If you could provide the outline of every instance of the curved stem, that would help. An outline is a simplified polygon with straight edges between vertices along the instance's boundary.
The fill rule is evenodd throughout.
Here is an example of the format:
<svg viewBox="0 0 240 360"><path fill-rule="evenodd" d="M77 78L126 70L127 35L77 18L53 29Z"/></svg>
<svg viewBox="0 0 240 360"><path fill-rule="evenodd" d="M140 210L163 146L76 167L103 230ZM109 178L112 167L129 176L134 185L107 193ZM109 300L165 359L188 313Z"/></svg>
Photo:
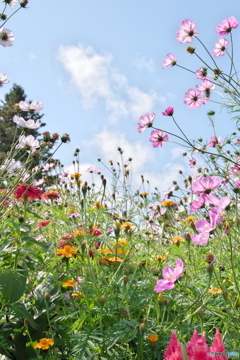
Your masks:
<svg viewBox="0 0 240 360"><path fill-rule="evenodd" d="M214 59L211 54L206 47L202 41L196 36L195 37L201 44L207 52L212 60L215 66L218 68L218 67Z"/></svg>

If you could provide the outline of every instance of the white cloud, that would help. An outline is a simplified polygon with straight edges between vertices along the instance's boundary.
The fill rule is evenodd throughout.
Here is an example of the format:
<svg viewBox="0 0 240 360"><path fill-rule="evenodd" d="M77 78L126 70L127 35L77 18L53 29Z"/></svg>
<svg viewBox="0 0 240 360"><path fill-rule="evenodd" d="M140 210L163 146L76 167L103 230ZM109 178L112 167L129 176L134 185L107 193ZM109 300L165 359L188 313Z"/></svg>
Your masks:
<svg viewBox="0 0 240 360"><path fill-rule="evenodd" d="M120 71L112 66L113 57L110 53L101 54L97 53L92 47L80 44L77 46L60 46L58 53L58 58L66 71L70 74L71 82L76 88L80 94L83 106L86 108L94 107L99 99L104 101L106 109L109 113L109 118L113 121L119 119L131 117L135 119L145 113L153 111L157 103L164 103L166 98L158 96L156 92L152 89L148 94L137 87L129 85L128 80Z"/></svg>
<svg viewBox="0 0 240 360"><path fill-rule="evenodd" d="M149 58L138 53L135 58L133 62L134 65L140 69L143 69L149 71L147 72L152 72L156 69L155 64L153 59Z"/></svg>

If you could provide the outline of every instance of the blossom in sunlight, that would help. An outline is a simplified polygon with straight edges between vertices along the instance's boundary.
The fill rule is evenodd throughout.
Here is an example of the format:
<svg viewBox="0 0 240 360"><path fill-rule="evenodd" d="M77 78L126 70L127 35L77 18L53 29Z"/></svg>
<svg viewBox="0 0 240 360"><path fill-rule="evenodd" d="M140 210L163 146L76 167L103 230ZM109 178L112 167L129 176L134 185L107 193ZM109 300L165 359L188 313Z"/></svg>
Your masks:
<svg viewBox="0 0 240 360"><path fill-rule="evenodd" d="M77 298L81 296L82 294L83 296L83 292L77 291L73 293L72 292L71 296Z"/></svg>
<svg viewBox="0 0 240 360"><path fill-rule="evenodd" d="M143 133L146 129L152 127L153 122L155 118L155 113L148 113L145 115L141 115L143 116L139 117L138 129L139 133Z"/></svg>
<svg viewBox="0 0 240 360"><path fill-rule="evenodd" d="M229 20L223 20L221 24L219 24L216 28L216 32L220 35L228 35L231 31L233 29L238 27L238 22L235 17L232 16L227 19Z"/></svg>
<svg viewBox="0 0 240 360"><path fill-rule="evenodd" d="M62 284L63 287L73 287L76 283L76 281L74 280L69 280Z"/></svg>
<svg viewBox="0 0 240 360"><path fill-rule="evenodd" d="M172 116L174 112L174 108L172 107L168 107L163 113L162 111L162 115L165 116Z"/></svg>
<svg viewBox="0 0 240 360"><path fill-rule="evenodd" d="M151 342L156 342L159 338L159 336L154 334L152 334L148 336L147 339Z"/></svg>
<svg viewBox="0 0 240 360"><path fill-rule="evenodd" d="M0 30L0 45L4 46L5 47L9 47L13 45L12 43L15 39L11 30L1 27Z"/></svg>
<svg viewBox="0 0 240 360"><path fill-rule="evenodd" d="M164 353L164 360L183 360L181 345L174 331L173 330L170 337L170 341Z"/></svg>
<svg viewBox="0 0 240 360"><path fill-rule="evenodd" d="M184 267L184 264L182 260L178 258L176 261L177 265L175 268L168 266L164 267L162 271L162 273L163 279L157 280L157 283L155 287L154 286L154 291L158 293L162 292L165 290L173 289L175 285L175 281L180 277L181 277Z"/></svg>
<svg viewBox="0 0 240 360"><path fill-rule="evenodd" d="M69 245L65 245L64 247L57 251L56 255L62 255L66 258L70 258L77 253L77 249L76 249Z"/></svg>
<svg viewBox="0 0 240 360"><path fill-rule="evenodd" d="M13 118L13 122L15 122L18 126L29 129L38 129L41 125L40 121L38 120L35 122L34 120L30 119L26 121L25 119L16 115Z"/></svg>
<svg viewBox="0 0 240 360"><path fill-rule="evenodd" d="M175 204L174 202L170 200L167 200L161 203L163 204L160 204L164 207L166 207L171 206Z"/></svg>
<svg viewBox="0 0 240 360"><path fill-rule="evenodd" d="M39 141L36 139L31 135L25 136L26 135L21 135L18 140L19 142L19 144L15 147L18 148L27 148L25 149L30 150L34 151L40 147Z"/></svg>
<svg viewBox="0 0 240 360"><path fill-rule="evenodd" d="M202 93L197 89L187 89L189 90L185 93L184 102L187 106L188 104L188 108L199 108L204 102L202 96L201 98Z"/></svg>
<svg viewBox="0 0 240 360"><path fill-rule="evenodd" d="M210 147L215 147L223 144L222 140L221 142L219 137L218 139L214 134L214 136L210 137L208 145Z"/></svg>
<svg viewBox="0 0 240 360"><path fill-rule="evenodd" d="M42 171L45 172L55 168L55 164L53 162L51 163L47 163L42 167Z"/></svg>
<svg viewBox="0 0 240 360"><path fill-rule="evenodd" d="M4 73L0 72L0 87L5 84L9 83L11 81L9 77L8 79L8 76Z"/></svg>
<svg viewBox="0 0 240 360"><path fill-rule="evenodd" d="M94 205L93 209L96 210L105 208L105 206L101 205L101 201L96 201L95 203L94 201Z"/></svg>
<svg viewBox="0 0 240 360"><path fill-rule="evenodd" d="M193 158L189 160L189 166L190 168L194 168L196 166L197 160L194 158Z"/></svg>
<svg viewBox="0 0 240 360"><path fill-rule="evenodd" d="M36 180L34 183L34 186L38 186L43 184L45 181L44 179L38 179L40 180Z"/></svg>
<svg viewBox="0 0 240 360"><path fill-rule="evenodd" d="M34 186L27 184L20 184L16 186L14 190L14 196L17 201L24 201L26 200L31 201L35 199L36 199L40 200L42 196L42 190Z"/></svg>
<svg viewBox="0 0 240 360"><path fill-rule="evenodd" d="M210 222L209 222L205 220L199 220L195 222L195 227L199 234L190 236L193 241L193 244L197 245L206 246L208 243L210 232L215 229L218 223L222 221L222 218L219 211L215 208L213 208L207 213L209 214Z"/></svg>
<svg viewBox="0 0 240 360"><path fill-rule="evenodd" d="M195 216L189 216L181 221L185 222L193 222L195 220Z"/></svg>
<svg viewBox="0 0 240 360"><path fill-rule="evenodd" d="M212 287L213 288L209 288L208 291L210 294L216 295L222 293L222 290L220 288Z"/></svg>
<svg viewBox="0 0 240 360"><path fill-rule="evenodd" d="M10 161L6 161L1 167L1 169L5 169L9 174L15 173L14 172L22 167L21 162L19 161L14 160L16 159L11 159Z"/></svg>
<svg viewBox="0 0 240 360"><path fill-rule="evenodd" d="M196 23L191 20L187 19L183 20L182 20L180 24L180 31L179 29L176 33L176 39L181 43L190 43L193 41L193 37L197 35L199 35L196 31Z"/></svg>
<svg viewBox="0 0 240 360"><path fill-rule="evenodd" d="M133 224L129 222L126 222L121 225L121 229L125 229L129 230L133 225Z"/></svg>
<svg viewBox="0 0 240 360"><path fill-rule="evenodd" d="M210 92L214 90L215 89L215 85L208 80L207 79L202 81L202 84L196 86L196 88L200 93L205 95L208 99L210 95Z"/></svg>
<svg viewBox="0 0 240 360"><path fill-rule="evenodd" d="M219 57L225 55L225 51L227 48L229 41L227 39L223 38L219 38L217 42L215 44L215 48L213 50L213 54L215 57Z"/></svg>
<svg viewBox="0 0 240 360"><path fill-rule="evenodd" d="M196 78L198 79L202 79L202 80L206 79L207 75L208 75L207 72L207 68L205 67L200 67L196 72Z"/></svg>
<svg viewBox="0 0 240 360"><path fill-rule="evenodd" d="M211 177L203 177L195 182L193 183L191 188L193 193L196 194L204 194L202 193L208 194L213 190L218 188L221 184L221 178L217 176L213 176Z"/></svg>
<svg viewBox="0 0 240 360"><path fill-rule="evenodd" d="M152 136L149 139L150 142L152 142L152 146L155 148L160 146L161 147L167 142L169 141L169 136L166 134L161 130L153 130L150 135Z"/></svg>
<svg viewBox="0 0 240 360"><path fill-rule="evenodd" d="M27 101L20 101L19 104L19 106L22 111L37 112L38 112L44 108L44 104L42 102L36 101L32 101L31 104Z"/></svg>
<svg viewBox="0 0 240 360"><path fill-rule="evenodd" d="M172 239L171 240L172 243L178 245L179 246L181 242L185 242L185 239L184 239L180 237L177 236Z"/></svg>
<svg viewBox="0 0 240 360"><path fill-rule="evenodd" d="M43 350L48 350L50 346L53 346L54 345L54 341L51 339L45 338L41 338L43 339L40 339L38 343L35 346L34 344L34 348L37 348Z"/></svg>
<svg viewBox="0 0 240 360"><path fill-rule="evenodd" d="M200 209L204 207L205 203L205 197L204 195L206 194L204 194L197 199L198 200L193 201L190 205L190 212L195 212Z"/></svg>
<svg viewBox="0 0 240 360"><path fill-rule="evenodd" d="M58 200L60 196L59 195L58 193L54 192L45 192L42 196L43 199L50 200Z"/></svg>
<svg viewBox="0 0 240 360"><path fill-rule="evenodd" d="M167 58L163 60L163 69L165 69L172 66L176 65L177 61L177 60L176 56L170 53L169 53L165 56L167 56Z"/></svg>

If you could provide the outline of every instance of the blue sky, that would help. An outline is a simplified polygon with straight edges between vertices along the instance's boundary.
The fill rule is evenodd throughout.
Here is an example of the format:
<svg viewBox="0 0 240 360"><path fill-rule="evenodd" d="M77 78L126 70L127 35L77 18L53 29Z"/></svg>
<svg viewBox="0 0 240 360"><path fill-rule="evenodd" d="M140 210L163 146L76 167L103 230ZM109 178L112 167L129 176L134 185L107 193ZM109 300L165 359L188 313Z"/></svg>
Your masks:
<svg viewBox="0 0 240 360"><path fill-rule="evenodd" d="M203 64L185 51L185 45L177 42L174 36L182 19L191 19L197 23L197 30L207 47L211 50L219 37L215 30L216 26L224 19L234 15L239 21L239 1L222 1L212 2L204 0L198 3L192 1L138 0L67 0L29 0L29 8L22 10L11 19L5 27L12 30L16 38L12 48L1 48L1 71L7 74L13 81L0 89L1 99L14 82L22 86L30 99L42 101L45 105L43 119L47 124L44 130L70 134L71 142L60 149L56 156L67 166L71 164L75 147L81 148L81 170L84 174L87 166L94 165L101 167L96 160L99 155L104 161L117 160L117 146L123 146L125 158L132 157L136 183L142 173L154 185L163 190L171 186L171 181L178 178L177 169L188 169L187 162L180 156L183 151L178 144L170 143L161 148L153 149L149 142L150 130L141 135L137 131L137 121L140 115L150 112L156 112L156 126L172 132L177 132L170 119L161 115L167 106L175 107L176 120L191 138L201 137L208 138L213 135L206 114L209 109L217 110L216 121L217 134L223 136L233 126L225 112L215 104L208 104L198 109L187 109L183 101L184 93L199 82L193 75L176 67L162 70L162 61L169 52L177 55L178 63L195 71ZM219 67L229 66L226 57L218 59ZM193 44L206 60L206 55L195 39ZM232 32L236 45L240 28ZM235 63L239 62L239 51L235 48Z"/></svg>

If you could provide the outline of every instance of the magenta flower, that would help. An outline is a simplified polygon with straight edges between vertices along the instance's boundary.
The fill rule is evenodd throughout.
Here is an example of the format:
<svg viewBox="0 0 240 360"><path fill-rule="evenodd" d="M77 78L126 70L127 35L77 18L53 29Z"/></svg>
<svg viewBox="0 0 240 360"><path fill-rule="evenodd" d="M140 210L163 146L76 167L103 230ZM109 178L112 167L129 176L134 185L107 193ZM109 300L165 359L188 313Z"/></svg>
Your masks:
<svg viewBox="0 0 240 360"><path fill-rule="evenodd" d="M172 116L174 112L174 108L172 107L168 107L163 113L162 111L162 115L165 116Z"/></svg>
<svg viewBox="0 0 240 360"><path fill-rule="evenodd" d="M205 80L207 76L207 68L205 67L200 67L196 72L196 78L199 79Z"/></svg>
<svg viewBox="0 0 240 360"><path fill-rule="evenodd" d="M210 203L208 204L216 206L212 209L216 209L220 212L219 213L225 210L228 205L230 204L231 200L229 197L222 197L220 200L215 194L211 193L207 195L205 195L205 203Z"/></svg>
<svg viewBox="0 0 240 360"><path fill-rule="evenodd" d="M217 189L221 184L221 178L220 178L216 176L211 176L213 177L203 177L199 180L193 183L191 188L193 193L198 194L204 194L202 193L209 194L213 189Z"/></svg>
<svg viewBox="0 0 240 360"><path fill-rule="evenodd" d="M164 353L164 360L183 360L182 350L181 348L181 344L173 330L170 337L170 341Z"/></svg>
<svg viewBox="0 0 240 360"><path fill-rule="evenodd" d="M238 27L238 22L235 18L235 17L232 16L227 19L229 20L223 20L221 24L219 24L216 28L216 32L220 35L228 35L231 31L233 29Z"/></svg>
<svg viewBox="0 0 240 360"><path fill-rule="evenodd" d="M209 360L213 359L210 355L210 351L206 342L206 337L204 334L199 338L197 331L195 329L192 337L191 338L189 343L187 344L186 349L187 355L189 360Z"/></svg>
<svg viewBox="0 0 240 360"><path fill-rule="evenodd" d="M161 130L153 130L150 135L152 136L149 139L150 142L152 142L152 146L156 148L157 147L161 146L162 147L165 143L165 142L169 141L169 136L166 134Z"/></svg>
<svg viewBox="0 0 240 360"><path fill-rule="evenodd" d="M208 145L210 147L215 147L219 145L222 145L223 143L224 142L220 141L220 138L215 137L217 136L213 136L211 137L210 137Z"/></svg>
<svg viewBox="0 0 240 360"><path fill-rule="evenodd" d="M189 166L190 168L194 168L196 166L197 160L195 158L191 158L193 159L189 160Z"/></svg>
<svg viewBox="0 0 240 360"><path fill-rule="evenodd" d="M165 291L163 290L168 290L174 288L174 284L176 280L180 277L181 277L184 267L184 264L182 260L178 258L176 261L177 265L175 268L168 266L164 267L162 271L162 275L164 279L157 280L157 283L155 287L154 286L154 291L158 293Z"/></svg>
<svg viewBox="0 0 240 360"><path fill-rule="evenodd" d="M190 212L195 212L203 207L205 203L205 195L207 194L202 194L202 196L201 196L196 200L191 203L190 208Z"/></svg>
<svg viewBox="0 0 240 360"><path fill-rule="evenodd" d="M146 128L148 128L152 127L153 122L155 118L155 113L147 113L147 114L142 116L139 118L138 129L139 132L142 133L144 132Z"/></svg>
<svg viewBox="0 0 240 360"><path fill-rule="evenodd" d="M195 36L200 34L196 33L196 23L188 19L184 19L180 24L180 31L179 29L176 33L176 39L181 43L191 43L193 39L194 35Z"/></svg>
<svg viewBox="0 0 240 360"><path fill-rule="evenodd" d="M205 220L200 220L196 221L195 226L196 230L201 233L196 235L191 235L192 241L193 239L193 244L197 245L206 246L208 243L209 235L210 237L210 232L215 229L217 224L222 221L222 218L218 209L213 208L208 212L210 220L210 222L209 222Z"/></svg>
<svg viewBox="0 0 240 360"><path fill-rule="evenodd" d="M215 89L215 85L208 80L206 79L202 81L202 84L196 86L197 90L202 94L206 94L204 95L208 98L210 95L210 91L213 91Z"/></svg>
<svg viewBox="0 0 240 360"><path fill-rule="evenodd" d="M216 333L215 333L212 345L210 348L211 353L212 352L225 353L225 349L221 335L217 327L216 329ZM217 355L218 360L227 360L227 356L223 355L219 355L218 357Z"/></svg>
<svg viewBox="0 0 240 360"><path fill-rule="evenodd" d="M223 38L219 38L217 42L215 44L215 48L213 50L213 54L215 57L219 57L225 55L225 51L227 48L229 41L227 39Z"/></svg>
<svg viewBox="0 0 240 360"><path fill-rule="evenodd" d="M172 66L176 65L177 62L176 57L176 56L170 53L169 53L165 56L167 56L167 58L163 60L163 69L165 69Z"/></svg>
<svg viewBox="0 0 240 360"><path fill-rule="evenodd" d="M1 27L0 30L0 45L4 46L5 47L9 47L13 45L12 43L15 39L11 30Z"/></svg>
<svg viewBox="0 0 240 360"><path fill-rule="evenodd" d="M201 97L201 92L197 89L188 89L188 90L185 94L184 102L187 106L188 104L188 108L199 108L203 102L203 99Z"/></svg>

